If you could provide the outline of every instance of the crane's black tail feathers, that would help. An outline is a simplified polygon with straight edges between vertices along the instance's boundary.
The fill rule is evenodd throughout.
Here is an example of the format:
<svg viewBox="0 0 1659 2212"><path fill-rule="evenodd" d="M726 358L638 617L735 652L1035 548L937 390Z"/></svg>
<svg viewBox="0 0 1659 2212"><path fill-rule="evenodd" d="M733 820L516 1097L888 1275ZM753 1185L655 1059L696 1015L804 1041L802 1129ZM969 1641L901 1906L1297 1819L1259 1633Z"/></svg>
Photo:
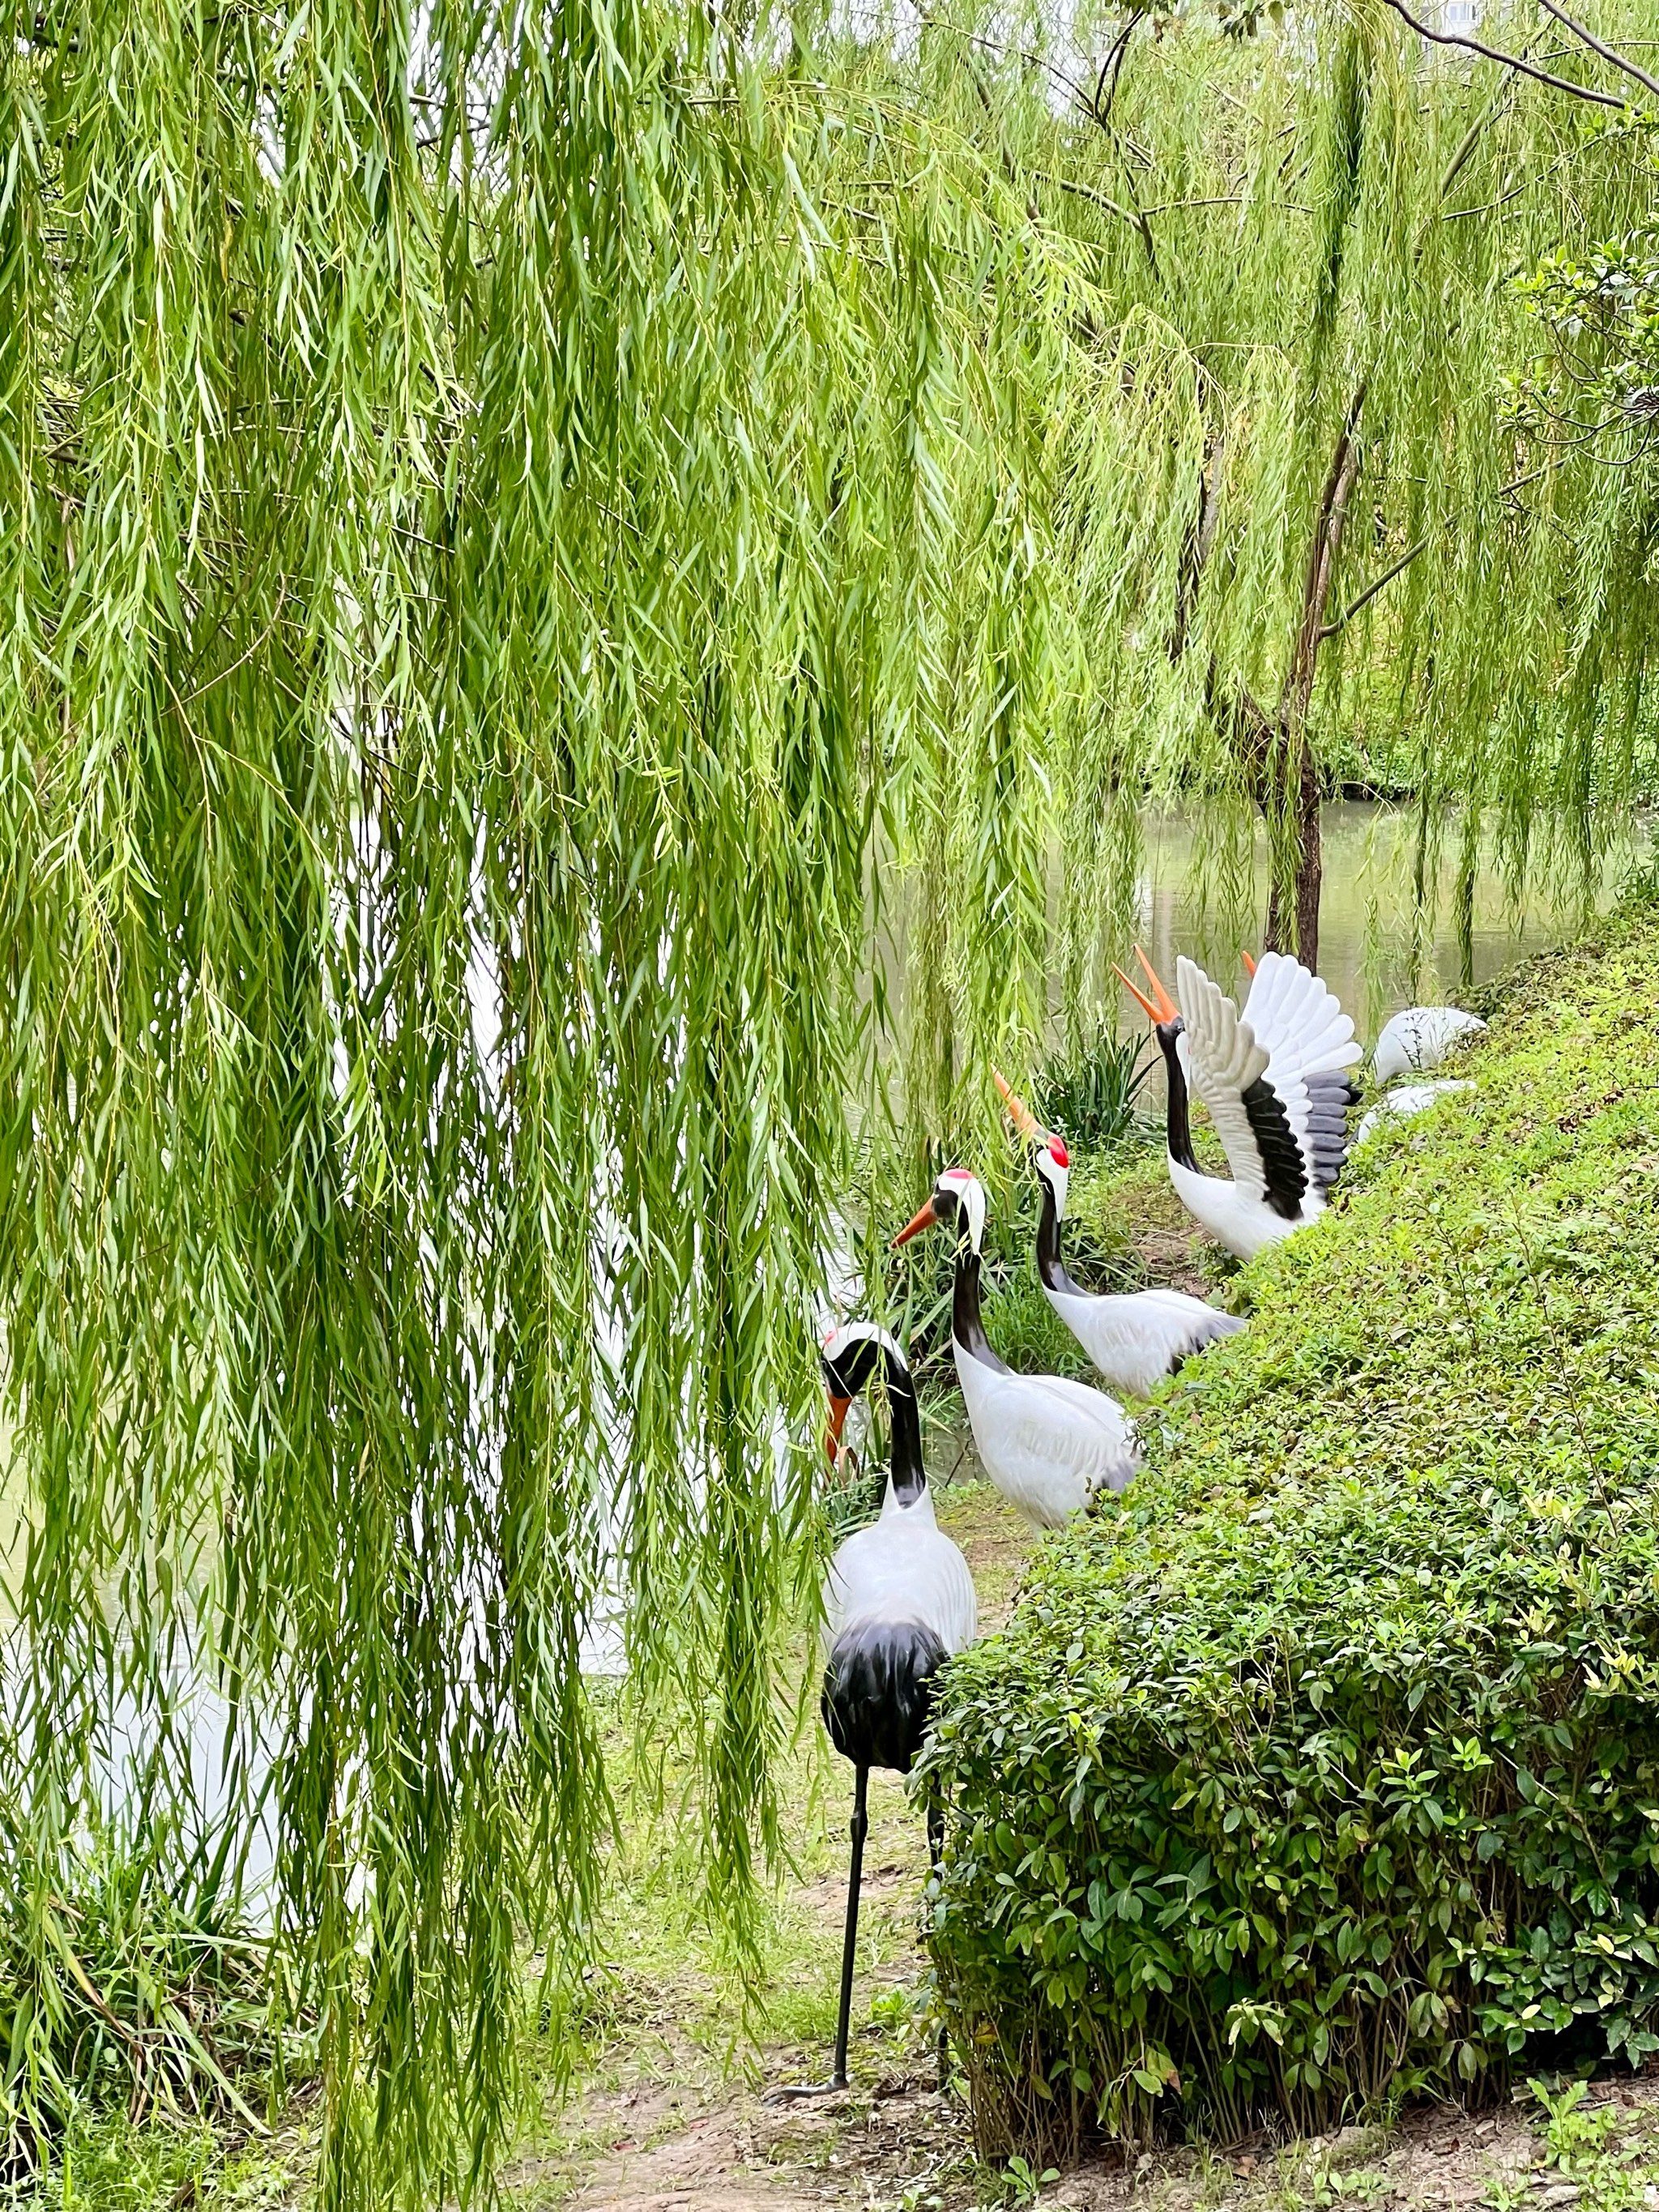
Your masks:
<svg viewBox="0 0 1659 2212"><path fill-rule="evenodd" d="M947 1656L943 1642L932 1630L921 1625L871 1622L848 1628L833 1647L826 1666L822 1698L823 1722L836 1749L858 1765L874 1765L908 1773L922 1742L930 1714L933 1677Z"/></svg>
<svg viewBox="0 0 1659 2212"><path fill-rule="evenodd" d="M1345 1170L1349 1147L1347 1115L1362 1093L1346 1071L1330 1071L1306 1079L1309 1103L1309 1140L1313 1160L1315 1185L1322 1191L1329 1191Z"/></svg>

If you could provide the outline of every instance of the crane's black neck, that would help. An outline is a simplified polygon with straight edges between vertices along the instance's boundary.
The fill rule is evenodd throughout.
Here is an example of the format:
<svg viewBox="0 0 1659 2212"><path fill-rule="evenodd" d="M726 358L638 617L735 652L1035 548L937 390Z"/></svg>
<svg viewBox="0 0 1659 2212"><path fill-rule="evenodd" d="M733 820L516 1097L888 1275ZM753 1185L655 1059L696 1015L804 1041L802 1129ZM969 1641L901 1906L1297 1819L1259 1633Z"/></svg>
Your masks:
<svg viewBox="0 0 1659 2212"><path fill-rule="evenodd" d="M1061 1254L1061 1230L1055 1193L1046 1175L1038 1174L1042 1196L1036 1253L1039 1279L1047 1289L1060 1293L1086 1295L1066 1271Z"/></svg>
<svg viewBox="0 0 1659 2212"><path fill-rule="evenodd" d="M823 1362L830 1388L838 1395L851 1399L865 1390L878 1370L882 1375L888 1402L890 1432L890 1478L900 1503L913 1504L926 1487L918 1401L913 1381L908 1369L878 1338L857 1338L835 1362Z"/></svg>
<svg viewBox="0 0 1659 2212"><path fill-rule="evenodd" d="M964 1235L957 1248L953 1286L952 1334L956 1345L975 1358L999 1371L1006 1371L1006 1365L991 1349L985 1334L981 1312L981 1258Z"/></svg>
<svg viewBox="0 0 1659 2212"><path fill-rule="evenodd" d="M1174 1021L1157 1025L1155 1034L1167 1066L1166 1141L1169 1157L1177 1165L1196 1173L1199 1165L1193 1151L1190 1129L1188 1088L1177 1049L1181 1024Z"/></svg>
<svg viewBox="0 0 1659 2212"><path fill-rule="evenodd" d="M883 1363L890 1414L890 1480L901 1504L913 1504L927 1487L917 1397L910 1374L882 1346Z"/></svg>

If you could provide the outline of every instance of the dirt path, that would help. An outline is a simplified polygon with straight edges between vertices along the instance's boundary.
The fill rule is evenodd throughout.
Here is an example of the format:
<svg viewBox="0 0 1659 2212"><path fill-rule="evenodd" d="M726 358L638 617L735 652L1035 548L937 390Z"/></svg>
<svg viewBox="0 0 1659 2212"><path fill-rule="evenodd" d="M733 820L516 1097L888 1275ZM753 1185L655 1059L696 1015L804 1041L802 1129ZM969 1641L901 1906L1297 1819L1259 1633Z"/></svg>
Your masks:
<svg viewBox="0 0 1659 2212"><path fill-rule="evenodd" d="M1046 2177L1036 2203L1075 2212L1651 2212L1659 2203L1659 2081L1626 2077L1595 2085L1571 2119L1592 2139L1576 2148L1526 2095L1485 2115L1431 2108L1411 2112L1393 2132L1351 2127L1334 2137L1276 2147L1259 2142L1224 2154L1176 2150L1127 2163L1111 2153L1066 2177ZM638 2102L623 2109L632 2132L592 2165L569 2203L584 2212L775 2212L792 2205L847 2208L848 2212L952 2212L1032 2201L1022 2189L975 2166L969 2150L963 2109L910 2074L811 2106L779 2109L740 2089L702 2104Z"/></svg>
<svg viewBox="0 0 1659 2212"><path fill-rule="evenodd" d="M1375 2212L1453 2212L1467 2204L1490 2212L1646 2212L1659 2205L1659 2081L1626 2079L1595 2085L1577 2116L1600 2140L1589 2154L1561 2156L1531 2099L1481 2115L1432 2109L1409 2113L1394 2132L1349 2127L1328 2142L1247 2146L1224 2155L1176 2149L1127 2164L1113 2153L1045 2184L1036 2203L1079 2212L1294 2212L1351 2206ZM1025 2193L972 2163L964 2110L908 2072L817 2104L781 2109L739 2087L702 2102L672 2093L615 2105L618 2134L566 2200L582 2212L779 2212L787 2205L828 2205L859 2212L968 2212L973 2206L1017 2203Z"/></svg>

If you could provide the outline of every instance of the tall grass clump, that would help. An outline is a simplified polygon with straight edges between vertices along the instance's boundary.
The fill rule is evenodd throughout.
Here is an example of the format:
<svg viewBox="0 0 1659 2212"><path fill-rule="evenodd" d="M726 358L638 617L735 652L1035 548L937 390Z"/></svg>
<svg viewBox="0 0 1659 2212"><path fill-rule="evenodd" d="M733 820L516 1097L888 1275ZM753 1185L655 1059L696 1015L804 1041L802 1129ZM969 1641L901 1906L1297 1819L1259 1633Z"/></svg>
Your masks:
<svg viewBox="0 0 1659 2212"><path fill-rule="evenodd" d="M1102 1024L1068 1047L1051 1054L1037 1068L1032 1103L1039 1119L1061 1133L1071 1143L1095 1152L1117 1151L1148 1140L1151 1124L1137 1103L1152 1070L1139 1036L1121 1036Z"/></svg>
<svg viewBox="0 0 1659 2212"><path fill-rule="evenodd" d="M1056 2158L1097 2130L1128 2139L1329 2126L1419 2092L1478 2100L1497 2094L1514 2066L1659 2052L1659 928L1650 908L1609 925L1605 945L1547 957L1526 972L1468 1066L1476 1088L1378 1139L1332 1214L1253 1268L1253 1322L1143 1421L1151 1463L1116 1507L1044 1547L1011 1625L953 1666L931 1759L956 1808L933 1946L984 2148Z"/></svg>
<svg viewBox="0 0 1659 2212"><path fill-rule="evenodd" d="M156 2119L179 2125L224 2121L238 2130L263 2124L270 2102L304 2079L315 2063L314 2045L303 2031L277 1951L215 1894L211 1865L191 1867L108 1825L60 1850L50 1869L30 1864L30 1838L9 1819L0 1862L0 2163L13 2179L62 2163L66 2145L115 2118L137 2128Z"/></svg>

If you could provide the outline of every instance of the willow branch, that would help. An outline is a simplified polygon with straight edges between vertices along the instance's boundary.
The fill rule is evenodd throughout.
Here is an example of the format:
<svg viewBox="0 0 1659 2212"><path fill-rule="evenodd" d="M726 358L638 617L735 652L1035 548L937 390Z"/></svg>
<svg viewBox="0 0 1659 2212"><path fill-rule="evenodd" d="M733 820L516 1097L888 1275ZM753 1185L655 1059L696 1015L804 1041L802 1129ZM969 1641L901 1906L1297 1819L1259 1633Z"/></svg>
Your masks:
<svg viewBox="0 0 1659 2212"><path fill-rule="evenodd" d="M1112 43L1102 64L1089 110L1096 121L1103 128L1107 127L1110 108L1115 99L1124 59L1131 37L1146 10L1139 7L1129 17Z"/></svg>
<svg viewBox="0 0 1659 2212"><path fill-rule="evenodd" d="M1141 238L1152 274L1161 282L1161 274L1152 231L1144 212L1125 206L1098 189L1052 173L1035 171L1029 173L1037 181L1098 206L1130 226Z"/></svg>
<svg viewBox="0 0 1659 2212"><path fill-rule="evenodd" d="M926 12L921 20L927 27L946 32L969 44L1003 58L1012 56L1024 62L1028 67L1045 74L1071 94L1084 112L1093 112L1087 88L1042 55L1017 46L970 31Z"/></svg>
<svg viewBox="0 0 1659 2212"><path fill-rule="evenodd" d="M1624 112L1631 103L1622 96L1608 94L1538 69L1519 57L1462 34L1432 29L1415 16L1402 0L1386 0L1386 3L1419 35L1437 45L1464 49L1576 98Z"/></svg>
<svg viewBox="0 0 1659 2212"><path fill-rule="evenodd" d="M1659 81L1642 69L1618 51L1604 44L1553 0L1539 0L1545 11L1612 66L1629 76L1656 96L1659 98Z"/></svg>
<svg viewBox="0 0 1659 2212"><path fill-rule="evenodd" d="M1425 550L1430 541L1426 536L1419 540L1395 563L1361 593L1340 617L1322 626L1319 633L1321 641L1337 635L1374 599Z"/></svg>
<svg viewBox="0 0 1659 2212"><path fill-rule="evenodd" d="M1122 140L1109 119L1109 109L1115 98L1129 39L1147 9L1138 5L1109 52L1092 99L1080 98L1079 105L1111 141L1124 167L1131 205L1128 210L1116 209L1116 203L1106 202L1133 223L1139 234L1153 278L1162 287L1164 282L1151 225L1136 197L1133 180L1128 178ZM1111 82L1103 104L1103 94L1108 69L1111 70Z"/></svg>

